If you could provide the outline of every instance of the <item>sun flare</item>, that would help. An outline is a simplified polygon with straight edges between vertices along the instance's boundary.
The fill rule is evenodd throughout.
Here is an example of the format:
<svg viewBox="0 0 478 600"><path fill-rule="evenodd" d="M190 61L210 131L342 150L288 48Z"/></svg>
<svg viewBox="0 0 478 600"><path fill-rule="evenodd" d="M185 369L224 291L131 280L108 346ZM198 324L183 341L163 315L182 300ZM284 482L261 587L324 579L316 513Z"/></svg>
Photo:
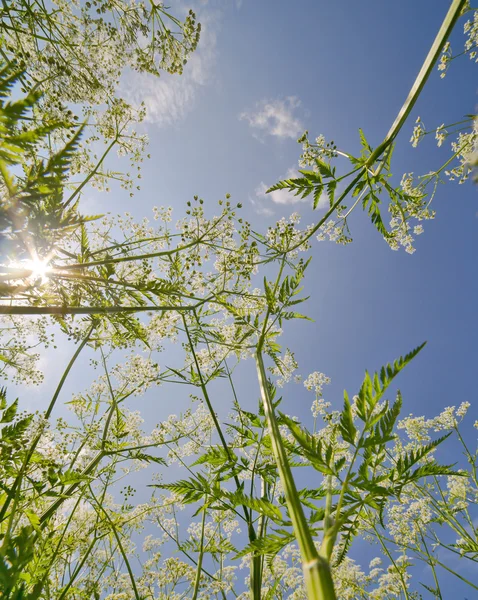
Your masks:
<svg viewBox="0 0 478 600"><path fill-rule="evenodd" d="M41 283L45 283L48 279L48 274L49 270L48 265L48 260L36 258L25 261L24 265L27 270L31 270L31 278L35 280L41 279Z"/></svg>
<svg viewBox="0 0 478 600"><path fill-rule="evenodd" d="M13 262L8 265L8 272L11 276L7 278L13 281L14 280L28 280L32 282L40 282L42 285L48 281L48 275L50 271L48 259L41 259L38 257L18 262Z"/></svg>

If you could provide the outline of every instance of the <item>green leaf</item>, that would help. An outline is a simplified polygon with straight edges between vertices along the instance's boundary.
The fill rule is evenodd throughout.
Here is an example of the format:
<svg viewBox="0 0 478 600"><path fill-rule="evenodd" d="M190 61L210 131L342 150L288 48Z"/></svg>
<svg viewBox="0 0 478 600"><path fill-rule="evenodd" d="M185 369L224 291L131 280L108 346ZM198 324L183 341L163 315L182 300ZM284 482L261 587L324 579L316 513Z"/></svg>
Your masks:
<svg viewBox="0 0 478 600"><path fill-rule="evenodd" d="M301 170L300 172L305 177L287 179L279 182L274 185L267 190L266 193L284 189L303 199L310 195L314 191L314 207L315 209L323 189L322 179L320 174L313 171Z"/></svg>
<svg viewBox="0 0 478 600"><path fill-rule="evenodd" d="M390 234L387 229L382 219L382 218L379 206L381 201L372 188L364 197L362 201L363 208L366 209L370 217L372 223L380 234L386 238L390 236Z"/></svg>
<svg viewBox="0 0 478 600"><path fill-rule="evenodd" d="M255 511L268 517L277 522L282 522L282 515L280 509L266 498L259 498L248 496L238 489L234 492L229 492L221 489L221 495L223 499L228 501L233 507L241 506L245 506Z"/></svg>
<svg viewBox="0 0 478 600"><path fill-rule="evenodd" d="M313 207L314 211L318 207L323 191L323 186L318 186L314 189L313 202Z"/></svg>
<svg viewBox="0 0 478 600"><path fill-rule="evenodd" d="M406 355L394 361L392 365L388 364L382 367L379 374L374 375L373 382L367 370L361 388L358 395L357 406L357 414L360 419L368 424L375 407L378 402L379 402L394 379L402 369L409 364L425 346L426 341Z"/></svg>
<svg viewBox="0 0 478 600"><path fill-rule="evenodd" d="M355 446L355 441L357 430L354 424L353 419L352 411L347 392L344 389L344 407L342 412L340 416L339 427L341 433L344 440L354 446Z"/></svg>
<svg viewBox="0 0 478 600"><path fill-rule="evenodd" d="M7 404L6 395L7 391L5 387L1 387L3 388L0 388L0 410L4 410L6 408Z"/></svg>
<svg viewBox="0 0 478 600"><path fill-rule="evenodd" d="M395 487L397 495L399 495L403 487L411 482L427 476L450 475L460 475L460 473L452 471L453 465L440 465L435 462L430 462L423 465L411 472L412 467L422 460L449 437L453 433L450 432L445 435L416 450L413 450L399 457L393 470L390 477Z"/></svg>
<svg viewBox="0 0 478 600"><path fill-rule="evenodd" d="M1 419L0 423L7 423L13 421L16 415L18 408L18 399L16 399L4 412Z"/></svg>
<svg viewBox="0 0 478 600"><path fill-rule="evenodd" d="M280 420L285 423L298 443L304 456L308 459L313 467L320 472L327 475L335 475L333 459L333 453L331 445L324 447L322 440L316 440L307 430L285 415L280 413Z"/></svg>
<svg viewBox="0 0 478 600"><path fill-rule="evenodd" d="M225 448L221 446L213 446L198 458L192 465L193 466L201 464L209 464L213 466L221 466L225 464L234 464L237 460L236 455L231 451L227 452Z"/></svg>
<svg viewBox="0 0 478 600"><path fill-rule="evenodd" d="M263 537L257 539L250 543L234 557L236 559L241 558L250 554L269 555L274 556L282 550L285 546L294 541L295 537L292 533L280 530L280 533L271 533Z"/></svg>
<svg viewBox="0 0 478 600"><path fill-rule="evenodd" d="M328 178L334 179L335 177L335 168L331 167L331 165L325 161L319 158L315 158L315 163L317 167L319 172L323 177Z"/></svg>
<svg viewBox="0 0 478 600"><path fill-rule="evenodd" d="M362 129L360 127L359 132L360 140L363 150L363 156L364 156L368 157L372 152L372 148L367 141L364 134Z"/></svg>
<svg viewBox="0 0 478 600"><path fill-rule="evenodd" d="M40 519L38 515L29 510L25 510L25 514L33 528L38 532L40 531Z"/></svg>
<svg viewBox="0 0 478 600"><path fill-rule="evenodd" d="M150 487L165 489L169 490L181 495L183 502L187 504L199 501L206 496L211 496L211 488L207 481L202 475L198 474L195 478L191 478L187 480L180 480L174 483L168 484L152 484Z"/></svg>

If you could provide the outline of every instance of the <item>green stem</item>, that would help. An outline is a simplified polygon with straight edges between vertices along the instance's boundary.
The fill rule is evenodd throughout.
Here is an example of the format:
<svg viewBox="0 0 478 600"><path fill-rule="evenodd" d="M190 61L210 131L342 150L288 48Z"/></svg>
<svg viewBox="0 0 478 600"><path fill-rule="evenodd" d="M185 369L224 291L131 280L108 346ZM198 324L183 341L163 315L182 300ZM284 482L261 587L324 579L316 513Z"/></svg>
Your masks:
<svg viewBox="0 0 478 600"><path fill-rule="evenodd" d="M303 568L306 587L309 600L336 600L333 582L328 561L319 554L316 548L306 520L281 437L268 387L268 383L263 360L261 346L259 346L256 353L256 363L261 394L265 415L269 426L272 449L284 492L293 527L299 546L303 563Z"/></svg>
<svg viewBox="0 0 478 600"><path fill-rule="evenodd" d="M396 118L382 143L373 151L368 160L366 165L371 166L381 155L393 141L397 136L413 108L435 65L452 30L461 14L462 10L466 4L466 0L453 0L453 1L430 49L428 54L410 91Z"/></svg>
<svg viewBox="0 0 478 600"><path fill-rule="evenodd" d="M336 537L336 534L334 526L334 521L331 515L332 511L332 503L333 499L332 488L333 490L332 481L332 476L327 476L327 490L325 510L323 530L323 540L320 551L320 554L329 560L331 556ZM338 513L337 518L340 516ZM330 535L331 531L333 535Z"/></svg>
<svg viewBox="0 0 478 600"><path fill-rule="evenodd" d="M379 534L375 525L376 524L372 524L372 527L384 553L385 553L391 562L400 580L400 584L404 593L406 600L409 600L409 596L407 586L404 580L403 575L395 561L391 553L386 545L383 540L383 536Z"/></svg>
<svg viewBox="0 0 478 600"><path fill-rule="evenodd" d="M201 525L201 535L200 548L198 560L197 564L196 575L193 594L191 600L196 600L199 592L199 588L201 576L202 566L204 551L204 534L205 530L206 510L206 503L203 510Z"/></svg>
<svg viewBox="0 0 478 600"><path fill-rule="evenodd" d="M232 465L234 464L233 457L224 435L216 414L212 405L196 354L187 322L183 315L183 325L188 339L188 343L191 351L198 375L201 389L207 406L210 413L224 449ZM254 600L260 600L262 583L261 578L261 555L253 555L252 559L251 582L252 593ZM248 537L250 542L256 541L256 534L252 519L252 513L248 510L246 506L242 507L248 527ZM234 479L237 489L240 490L241 486L237 475L234 475ZM198 322L196 311L193 313Z"/></svg>
<svg viewBox="0 0 478 600"><path fill-rule="evenodd" d="M421 530L419 531L422 542L425 549L425 552L428 558L428 563L431 568L435 584L435 589L438 595L439 600L443 600L437 575L435 567L435 558L431 556L424 536Z"/></svg>
<svg viewBox="0 0 478 600"><path fill-rule="evenodd" d="M312 237L343 202L350 192L354 189L356 184L360 181L368 169L364 168L359 171L357 176L355 177L336 201L314 227L298 242L288 250L289 253L297 249Z"/></svg>
<svg viewBox="0 0 478 600"><path fill-rule="evenodd" d="M374 531L376 536L385 552L392 562L394 562L384 542L384 540L396 546L401 550L406 549L415 552L419 559L428 564L428 555L418 547L414 547L403 543L399 543L393 539L386 537L385 535L379 534L375 525L371 525ZM477 586L438 560L438 559L433 556L434 564L440 566L475 589L478 590ZM461 554L454 549L447 546L438 539L436 537L436 533L432 532L436 539L436 543L458 555L462 558L464 558ZM471 560L476 563L472 558Z"/></svg>
<svg viewBox="0 0 478 600"><path fill-rule="evenodd" d="M289 252L294 250L311 238L341 204L345 198L367 171L391 145L403 126L419 97L452 30L458 19L467 0L453 0L449 10L441 26L417 77L407 97L390 129L382 143L372 152L365 166L347 187L337 200L320 221L309 231L305 237L289 250ZM383 163L382 161L375 174L381 170Z"/></svg>
<svg viewBox="0 0 478 600"><path fill-rule="evenodd" d="M119 534L116 526L111 518L109 514L103 506L101 502L98 501L92 490L90 485L90 491L98 507L105 516L111 527L114 536L116 540L128 572L129 576L134 592L135 600L142 600L140 596L137 588L135 579L130 562L125 551Z"/></svg>
<svg viewBox="0 0 478 600"><path fill-rule="evenodd" d="M34 439L24 459L20 472L16 478L6 499L0 511L0 523L5 516L7 510L12 499L14 500L12 509L10 514L9 521L3 542L2 548L7 548L10 534L20 495L18 492L28 465L40 440L42 435L42 430ZM49 419L66 379L79 355L89 340L96 324L92 324L81 343L78 347L68 364L62 376L50 403L45 413L44 418Z"/></svg>
<svg viewBox="0 0 478 600"><path fill-rule="evenodd" d="M84 555L80 561L77 565L74 571L71 576L69 581L62 590L57 600L63 600L71 587L82 568L88 557L92 551L97 541L96 534L94 534L93 539L87 549Z"/></svg>
<svg viewBox="0 0 478 600"><path fill-rule="evenodd" d="M435 564L438 565L464 582L471 587L476 590L478 590L478 586L473 583L461 575L457 572L448 567L448 566L437 559L435 559Z"/></svg>
<svg viewBox="0 0 478 600"><path fill-rule="evenodd" d="M67 200L64 205L65 209L69 205L94 176L98 171L100 167L118 140L116 136L106 149L99 161L92 171L88 173L87 177L83 181L74 191Z"/></svg>
<svg viewBox="0 0 478 600"><path fill-rule="evenodd" d="M0 315L36 315L51 314L55 315L80 314L115 314L144 312L191 311L198 307L197 305L185 306L176 306L172 305L164 306L130 306L126 307L118 306L106 306L80 307L58 306L44 306L40 307L0 305Z"/></svg>

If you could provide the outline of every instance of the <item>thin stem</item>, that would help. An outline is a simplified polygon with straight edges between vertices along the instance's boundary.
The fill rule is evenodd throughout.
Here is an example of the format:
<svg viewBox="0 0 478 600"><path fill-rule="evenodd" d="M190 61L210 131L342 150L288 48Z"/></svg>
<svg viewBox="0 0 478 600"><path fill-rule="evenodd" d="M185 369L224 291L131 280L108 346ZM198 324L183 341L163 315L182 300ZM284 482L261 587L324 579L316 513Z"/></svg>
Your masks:
<svg viewBox="0 0 478 600"><path fill-rule="evenodd" d="M359 172L357 176L355 177L336 201L319 221L307 234L307 235L289 249L288 248L288 252L292 252L298 248L311 238L320 228L335 211L342 203L355 186L362 178L366 172L367 168L362 168Z"/></svg>
<svg viewBox="0 0 478 600"><path fill-rule="evenodd" d="M126 553L124 549L119 535L116 526L113 522L109 514L105 509L102 504L102 503L97 500L90 485L90 491L92 495L96 502L97 507L102 511L109 523L112 529L114 537L115 537L122 556L126 566L133 589L135 598L137 600L142 600L139 594L136 584L135 578L129 561Z"/></svg>
<svg viewBox="0 0 478 600"><path fill-rule="evenodd" d="M210 413L224 449L231 463L234 464L232 455L223 433L215 412L212 405L197 357L186 319L183 314L183 324L196 368L198 375L202 392L207 406ZM252 562L252 569L251 573L253 596L254 600L260 600L261 596L261 559L260 555L253 555ZM248 527L248 536L250 542L254 542L257 536L253 525L252 514L245 505L242 507ZM237 475L234 475L234 479L237 489L240 490L241 486ZM194 311L194 315L197 321L197 315Z"/></svg>
<svg viewBox="0 0 478 600"><path fill-rule="evenodd" d="M198 559L193 594L191 600L196 600L199 592L199 588L201 576L202 566L204 551L204 536L205 528L206 512L207 501L204 506L201 524L201 536L199 556Z"/></svg>
<svg viewBox="0 0 478 600"><path fill-rule="evenodd" d="M15 480L5 501L0 511L0 523L3 519L13 497L14 501L12 508L6 533L3 541L2 548L7 548L9 537L20 495L18 492L28 465L41 438L42 434L42 429L34 439L26 455L19 473ZM93 323L87 332L84 338L72 357L63 373L59 383L44 416L45 420L49 418L52 412L66 379L79 355L89 340L91 335L96 325Z"/></svg>
<svg viewBox="0 0 478 600"><path fill-rule="evenodd" d="M425 549L425 552L428 558L428 563L431 568L435 584L435 589L437 593L440 600L442 600L442 596L438 579L435 567L435 558L431 556L425 539L421 530L419 531L422 542Z"/></svg>
<svg viewBox="0 0 478 600"><path fill-rule="evenodd" d="M407 587L402 574L393 557L388 548L384 542L381 535L378 532L375 524L372 524L373 529L378 540L384 552L387 556L393 565L399 577L401 586L405 596L406 600L409 600L409 596Z"/></svg>
<svg viewBox="0 0 478 600"><path fill-rule="evenodd" d="M376 527L373 523L371 526L384 551L390 559L392 563L396 566L390 553L387 547L384 543L384 540L396 546L402 550L405 549L410 550L415 552L420 560L428 563L428 555L419 548L417 547L413 547L404 543L400 543L378 532ZM441 562L436 558L434 558L434 563L440 566L466 583L472 587L478 590L477 586ZM457 551L444 545L438 541L441 545L456 554L460 554ZM437 535L433 532L435 536Z"/></svg>
<svg viewBox="0 0 478 600"><path fill-rule="evenodd" d="M124 262L136 261L160 257L169 257L182 251L200 244L203 243L203 239L216 228L226 215L223 214L214 221L209 230L205 232L196 240L192 240L186 244L172 249L132 256L123 256L114 258L110 257L101 260L84 263L74 263L62 266L62 269L80 269Z"/></svg>
<svg viewBox="0 0 478 600"><path fill-rule="evenodd" d="M100 167L114 146L117 142L119 138L119 133L108 146L98 162L94 168L74 191L67 200L64 205L65 209L69 205L94 176L98 171Z"/></svg>

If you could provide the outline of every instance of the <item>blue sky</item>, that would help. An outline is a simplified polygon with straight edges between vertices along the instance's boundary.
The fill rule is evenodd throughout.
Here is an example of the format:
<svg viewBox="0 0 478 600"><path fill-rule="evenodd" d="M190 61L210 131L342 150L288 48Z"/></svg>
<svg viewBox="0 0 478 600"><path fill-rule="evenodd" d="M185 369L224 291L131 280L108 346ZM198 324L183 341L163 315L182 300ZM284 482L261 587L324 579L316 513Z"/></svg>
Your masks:
<svg viewBox="0 0 478 600"><path fill-rule="evenodd" d="M183 214L186 201L198 194L212 205L227 192L244 205L244 216L260 231L281 217L299 211L304 225L320 218L307 201L278 204L258 193L296 168L301 147L295 141L305 128L314 137L321 133L352 154L360 151L358 131L360 126L373 146L382 141L404 100L448 8L447 0L397 3L303 1L299 3L216 0L195 5L205 30L196 55L192 57L181 78L130 76L123 81L126 94L146 101L150 116L145 128L150 138L151 159L144 164L140 191L132 198L119 189L107 194L88 192L84 205L86 210L119 212L127 210L139 218L150 215L153 205L172 205L178 217ZM414 255L391 251L361 213L353 221L354 244L345 248L329 242L313 242L313 261L308 273L308 314L315 319L312 337L310 325L295 324L284 338L295 347L303 372L319 369L331 376L337 389L358 386L364 368L372 369L428 339L426 350L402 377L401 386L411 390L410 406L432 414L444 406L474 399L473 373L477 357L475 340L478 291L476 272L478 213L475 187L470 183L441 185L434 201L437 217L426 224ZM449 143L438 149L432 138L413 149L408 141L418 114L429 128L458 120L477 109L476 65L466 57L454 62L443 80L435 70L397 142L392 170L398 183L404 171L422 175L448 158ZM463 47L462 25L457 26L450 41L457 50ZM303 342L304 327L308 333L308 348Z"/></svg>
<svg viewBox="0 0 478 600"><path fill-rule="evenodd" d="M198 194L212 205L227 192L244 205L244 215L259 231L297 210L304 224L320 219L307 201L294 203L294 196L265 197L261 192L296 167L300 151L295 139L307 128L313 137L321 133L352 154L359 153L358 127L363 129L372 146L382 141L404 100L448 8L448 0L342 2L262 0L214 1L197 4L198 17L205 27L203 37L182 78L163 77L159 80L131 74L122 82L126 96L147 101L149 120L144 126L150 138L151 159L144 164L141 189L131 201L128 193L115 189L107 195L88 190L84 204L86 212L130 212L136 217L150 216L153 205L173 206L177 217L183 214L186 201ZM325 398L339 404L343 388L356 393L366 368L373 370L427 340L427 347L399 378L404 400L404 412L434 416L447 406L472 402L468 423L478 418L475 375L478 356L476 338L478 227L477 189L469 182L440 186L434 204L438 217L426 225L414 255L391 251L362 214L352 219L354 243L346 248L329 242L313 242L313 260L306 277L306 291L311 297L304 309L315 323L294 323L286 331L282 342L294 349L303 375L319 369L333 379ZM397 142L392 170L399 180L404 172L424 173L446 159L449 143L438 149L432 138L413 150L408 141L418 114L429 128L460 120L464 114L476 112L477 66L465 57L452 64L445 80L435 71ZM56 366L75 351L63 341L61 354L45 356L47 382L37 391L29 392L27 403L35 408L55 382ZM308 420L310 401L303 390L291 385L283 392L286 411ZM137 406L153 417L170 412L168 405L158 408L158 392L147 394ZM84 385L86 357L71 378L64 399ZM241 379L238 390L255 404L256 383L254 377ZM461 49L464 39L460 24L452 36L452 46ZM472 447L476 442L476 430L466 428Z"/></svg>

